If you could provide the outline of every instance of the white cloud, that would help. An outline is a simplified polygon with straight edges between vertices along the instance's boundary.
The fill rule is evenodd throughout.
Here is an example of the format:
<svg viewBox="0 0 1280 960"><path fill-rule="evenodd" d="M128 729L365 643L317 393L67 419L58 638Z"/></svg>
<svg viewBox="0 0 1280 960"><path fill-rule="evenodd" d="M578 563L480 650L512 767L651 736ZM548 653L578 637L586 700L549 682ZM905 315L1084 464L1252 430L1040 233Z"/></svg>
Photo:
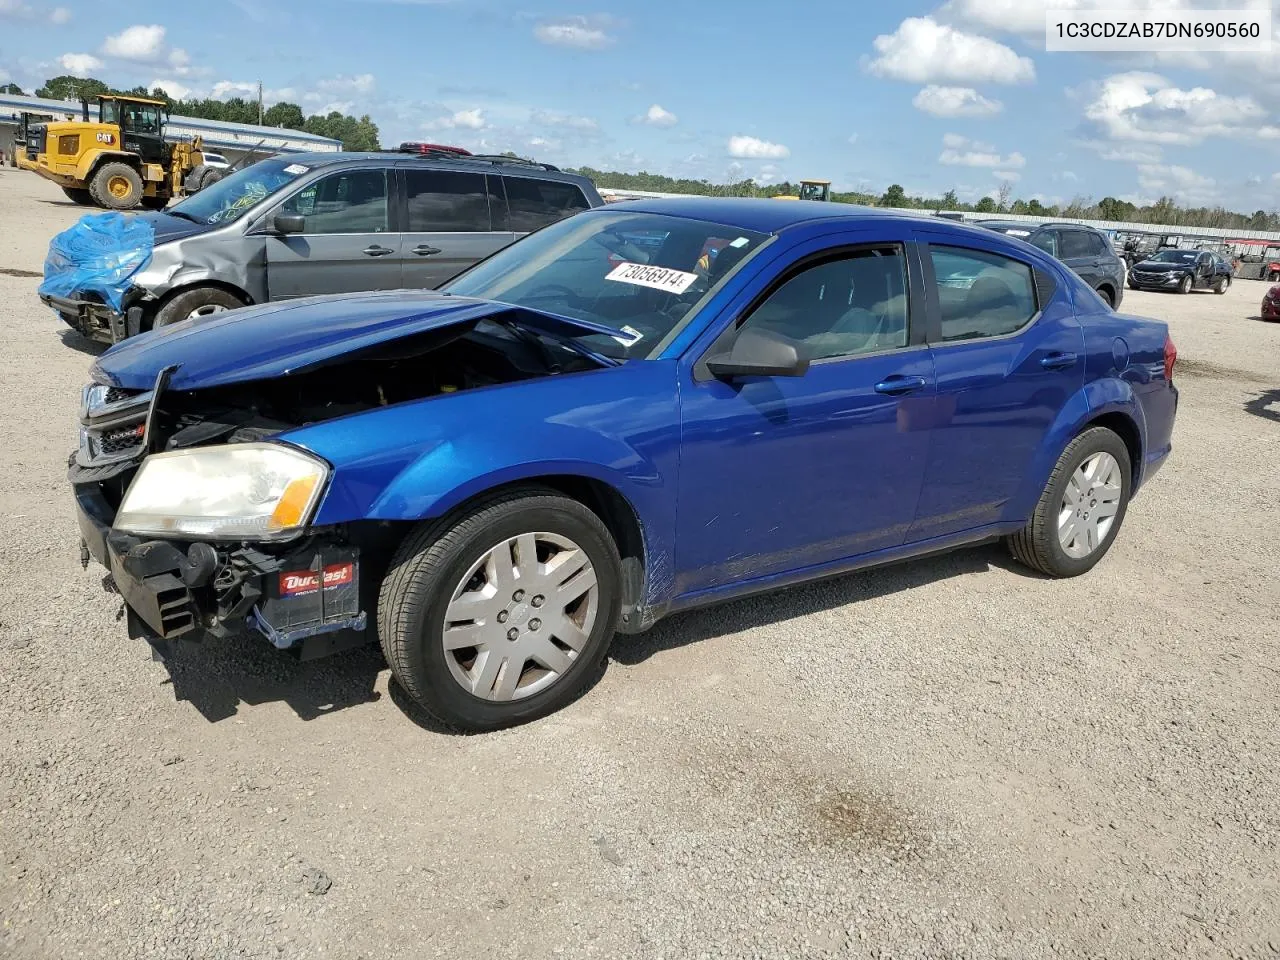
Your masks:
<svg viewBox="0 0 1280 960"><path fill-rule="evenodd" d="M790 150L784 145L748 136L736 135L729 138L727 149L730 156L745 159L784 159L790 156Z"/></svg>
<svg viewBox="0 0 1280 960"><path fill-rule="evenodd" d="M536 39L545 44L584 50L598 50L610 47L617 39L607 31L608 20L576 16L541 23L535 26L533 33Z"/></svg>
<svg viewBox="0 0 1280 960"><path fill-rule="evenodd" d="M856 145L858 141L858 134L854 133L847 138L847 142L851 145Z"/></svg>
<svg viewBox="0 0 1280 960"><path fill-rule="evenodd" d="M530 121L541 126L563 128L583 132L593 132L599 129L599 123L593 118L547 110L533 110L530 114Z"/></svg>
<svg viewBox="0 0 1280 960"><path fill-rule="evenodd" d="M940 164L1009 170L1019 169L1025 166L1025 156L1015 151L1003 157L995 146L950 133L943 136L944 148L938 159ZM1001 174L1007 178L1008 174Z"/></svg>
<svg viewBox="0 0 1280 960"><path fill-rule="evenodd" d="M366 73L353 76L341 75L320 80L316 84L316 90L327 95L352 94L362 96L368 96L376 90L376 80L374 75Z"/></svg>
<svg viewBox="0 0 1280 960"><path fill-rule="evenodd" d="M57 58L57 62L70 74L78 76L84 76L101 68L104 63L98 58L88 53L66 53Z"/></svg>
<svg viewBox="0 0 1280 960"><path fill-rule="evenodd" d="M1185 203L1201 204L1220 202L1215 180L1180 165L1141 164L1137 167L1139 188L1151 194L1170 195Z"/></svg>
<svg viewBox="0 0 1280 960"><path fill-rule="evenodd" d="M670 127L678 124L678 117L658 104L654 104L643 114L632 119L634 123L659 127Z"/></svg>
<svg viewBox="0 0 1280 960"><path fill-rule="evenodd" d="M457 129L470 130L481 130L489 127L481 108L454 111L451 115L423 123L422 127L426 130Z"/></svg>
<svg viewBox="0 0 1280 960"><path fill-rule="evenodd" d="M159 78L152 80L148 87L149 90L153 90L158 87L161 88L172 97L176 99L186 99L195 94L195 90L174 79L163 79Z"/></svg>
<svg viewBox="0 0 1280 960"><path fill-rule="evenodd" d="M13 20L34 21L43 20L55 25L64 25L70 20L71 14L66 7L57 7L47 12L36 6L23 0L0 0L0 20L9 19Z"/></svg>
<svg viewBox="0 0 1280 960"><path fill-rule="evenodd" d="M992 173L998 180L1016 182L1021 179L1021 174L1015 171L1008 171L996 170Z"/></svg>
<svg viewBox="0 0 1280 960"><path fill-rule="evenodd" d="M1036 75L1033 62L996 41L940 24L930 17L912 17L902 21L894 33L877 36L872 43L878 56L866 63L866 69L874 75L917 83L988 83L1015 84L1033 81Z"/></svg>
<svg viewBox="0 0 1280 960"><path fill-rule="evenodd" d="M1185 90L1173 86L1159 74L1136 71L1109 76L1103 82L1094 100L1085 107L1085 117L1096 125L1104 136L1111 140L1174 145L1194 145L1209 137L1223 137L1273 139L1280 137L1280 128L1266 123L1267 111L1249 96L1230 97L1203 86Z"/></svg>
<svg viewBox="0 0 1280 960"><path fill-rule="evenodd" d="M165 29L162 25L136 25L128 27L119 34L108 36L104 42L102 52L108 56L140 62L149 62L159 60L164 52Z"/></svg>
<svg viewBox="0 0 1280 960"><path fill-rule="evenodd" d="M912 101L914 106L921 111L940 117L991 117L1003 111L1003 105L1000 101L987 98L971 88L933 85L931 84L921 89Z"/></svg>

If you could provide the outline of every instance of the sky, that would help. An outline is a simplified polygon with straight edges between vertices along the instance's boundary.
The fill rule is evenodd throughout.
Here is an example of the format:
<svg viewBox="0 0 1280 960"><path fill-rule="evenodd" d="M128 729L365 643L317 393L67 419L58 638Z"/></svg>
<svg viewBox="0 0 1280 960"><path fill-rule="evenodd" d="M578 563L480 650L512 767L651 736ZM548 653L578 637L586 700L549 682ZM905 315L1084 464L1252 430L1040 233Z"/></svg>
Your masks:
<svg viewBox="0 0 1280 960"><path fill-rule="evenodd" d="M910 194L938 196L950 189L972 202L1011 182L1014 196L1049 204L1110 195L1143 205L1167 194L1188 205L1220 205L1246 212L1280 209L1280 0L1053 0L1054 8L1231 8L1272 5L1276 44L1270 54L1104 54L1044 51L1044 0L802 1L782 7L758 0L696 4L683 0L649 0L645 5L547 1L536 6L492 0L237 0L168 4L127 0L0 0L0 82L15 82L26 90L57 74L93 75L116 87L162 85L171 95L254 96L261 80L268 100L291 99L309 113L334 109L373 116L385 146L412 139L456 144L488 152L509 150L562 165L728 180L832 179L836 188L878 192L897 182Z"/></svg>

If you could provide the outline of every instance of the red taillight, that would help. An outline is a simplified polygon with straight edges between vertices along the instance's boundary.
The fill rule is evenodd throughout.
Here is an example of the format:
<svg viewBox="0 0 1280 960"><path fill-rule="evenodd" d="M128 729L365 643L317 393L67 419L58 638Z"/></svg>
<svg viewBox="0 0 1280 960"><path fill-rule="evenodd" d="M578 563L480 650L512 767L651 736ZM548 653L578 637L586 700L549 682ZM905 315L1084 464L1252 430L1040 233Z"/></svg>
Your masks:
<svg viewBox="0 0 1280 960"><path fill-rule="evenodd" d="M1176 347L1171 337L1167 335L1164 347L1164 374L1167 381L1171 382L1174 368L1177 358L1177 352Z"/></svg>

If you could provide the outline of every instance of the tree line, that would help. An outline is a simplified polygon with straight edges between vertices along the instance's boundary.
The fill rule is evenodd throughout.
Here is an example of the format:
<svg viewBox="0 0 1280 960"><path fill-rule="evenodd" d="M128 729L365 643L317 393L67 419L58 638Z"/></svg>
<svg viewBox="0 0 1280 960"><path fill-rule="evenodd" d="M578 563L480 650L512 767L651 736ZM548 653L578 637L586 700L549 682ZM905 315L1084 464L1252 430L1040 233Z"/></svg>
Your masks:
<svg viewBox="0 0 1280 960"><path fill-rule="evenodd" d="M900 184L892 184L881 194L852 191L832 193L832 201L872 206L940 211L961 211L996 214L1002 213L1194 227L1209 227L1280 231L1280 212L1259 210L1251 214L1234 212L1221 207L1182 207L1173 197L1163 196L1152 204L1141 206L1108 196L1096 201L1086 196L1078 196L1063 205L1044 205L1037 199L1024 200L1012 198L1012 185L1006 181L992 194L972 203L961 202L953 189L937 197L908 195ZM727 184L714 184L706 180L670 177L646 172L634 173L602 171L583 166L577 171L593 180L598 187L668 193L686 193L716 196L756 197L795 196L801 185L788 182L760 185L749 179Z"/></svg>
<svg viewBox="0 0 1280 960"><path fill-rule="evenodd" d="M48 80L34 92L34 96L62 100L92 99L102 94L112 93L153 98L165 102L172 113L183 116L229 122L269 126L297 130L340 141L347 151L375 151L380 149L378 128L368 115L356 117L335 111L307 116L298 104L285 101L275 103L263 110L260 117L258 103L239 97L223 100L208 98L183 99L172 97L161 87L147 88L140 86L125 90L118 90L95 78L85 78L63 75ZM23 91L14 84L7 84L0 92L23 96Z"/></svg>

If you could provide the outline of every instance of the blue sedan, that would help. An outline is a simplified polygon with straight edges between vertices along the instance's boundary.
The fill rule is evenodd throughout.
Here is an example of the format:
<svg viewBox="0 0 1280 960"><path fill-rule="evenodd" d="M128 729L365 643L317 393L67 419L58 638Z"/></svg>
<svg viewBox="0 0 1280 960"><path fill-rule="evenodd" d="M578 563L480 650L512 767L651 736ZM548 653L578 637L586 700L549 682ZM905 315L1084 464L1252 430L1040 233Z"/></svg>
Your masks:
<svg viewBox="0 0 1280 960"><path fill-rule="evenodd" d="M275 303L193 320L128 340L100 357L84 392L80 446L70 465L85 559L107 565L127 605L129 631L168 657L186 642L247 632L306 658L379 641L398 683L434 717L457 728L482 731L527 721L566 705L590 685L616 632L642 632L666 614L771 588L1000 538L1027 567L1056 578L1084 574L1102 559L1119 533L1130 497L1168 458L1177 402L1174 347L1163 323L1116 314L1070 270L1032 245L982 229L836 204L695 199L630 202L584 213L528 236L434 291L397 291Z"/></svg>

